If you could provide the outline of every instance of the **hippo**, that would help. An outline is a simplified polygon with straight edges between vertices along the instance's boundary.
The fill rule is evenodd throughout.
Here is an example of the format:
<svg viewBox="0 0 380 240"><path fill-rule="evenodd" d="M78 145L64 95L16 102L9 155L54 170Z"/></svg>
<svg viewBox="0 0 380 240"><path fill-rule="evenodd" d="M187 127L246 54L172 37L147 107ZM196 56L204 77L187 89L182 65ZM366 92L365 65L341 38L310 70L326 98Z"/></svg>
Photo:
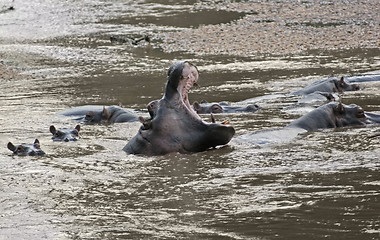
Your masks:
<svg viewBox="0 0 380 240"><path fill-rule="evenodd" d="M249 143L258 145L275 144L289 142L296 138L299 134L319 129L344 127L353 126L364 126L370 124L380 124L380 114L367 112L364 112L362 108L354 104L347 105L337 102L331 102L317 108L303 116L295 120L286 126L281 128L276 129L264 130L252 133L246 133L235 138L236 143L243 144Z"/></svg>
<svg viewBox="0 0 380 240"><path fill-rule="evenodd" d="M227 144L231 139L235 133L234 128L228 124L208 123L201 119L197 113L192 108L189 102L188 93L191 87L198 81L199 73L197 67L188 61L175 62L168 70L168 79L163 97L158 101L154 103L154 109L151 115L153 116L149 125L143 125L135 136L127 143L123 149L127 154L158 155L162 155L173 152L186 153L200 152L221 145Z"/></svg>
<svg viewBox="0 0 380 240"><path fill-rule="evenodd" d="M50 131L53 135L52 140L55 141L62 141L66 142L73 141L77 141L77 140L79 137L80 125L78 125L73 129L69 129L65 128L57 129L52 125L50 127Z"/></svg>
<svg viewBox="0 0 380 240"><path fill-rule="evenodd" d="M356 76L351 76L346 78L347 81L351 83L354 82L369 82L380 81L380 71L378 70L376 71L364 73L360 75Z"/></svg>
<svg viewBox="0 0 380 240"><path fill-rule="evenodd" d="M87 105L73 108L59 113L60 115L69 116L82 116L76 120L84 122L88 124L94 124L98 123L103 124L107 124L127 122L133 122L138 121L138 117L135 113L130 110L122 108L118 106L110 106L108 107L96 105Z"/></svg>
<svg viewBox="0 0 380 240"><path fill-rule="evenodd" d="M199 114L218 113L239 113L256 112L259 108L259 106L255 104L251 104L247 106L231 106L226 103L227 102L213 103L207 103L209 102L203 100L200 104L196 100L193 104L193 107L195 111Z"/></svg>
<svg viewBox="0 0 380 240"><path fill-rule="evenodd" d="M310 94L316 92L333 93L338 92L336 93L341 93L345 91L355 91L359 90L359 85L350 83L345 81L343 77L341 77L339 81L339 79L335 77L328 77L330 78L320 80L312 83L308 86L300 90L296 91L291 94L296 95L305 95Z"/></svg>
<svg viewBox="0 0 380 240"><path fill-rule="evenodd" d="M324 128L334 128L352 126L360 126L370 124L375 124L380 123L380 114L365 112L361 107L354 104L346 105L336 102L331 102L317 108L289 124L287 127L294 128L299 128L304 129L308 131Z"/></svg>
<svg viewBox="0 0 380 240"><path fill-rule="evenodd" d="M146 35L142 37L137 39L124 38L120 37L110 36L110 39L111 43L120 43L118 44L130 43L134 45L138 45L138 43L144 40L149 43L151 42L150 36Z"/></svg>
<svg viewBox="0 0 380 240"><path fill-rule="evenodd" d="M38 139L35 139L34 143L33 144L29 144L23 143L17 146L13 145L10 141L7 145L8 149L12 151L13 153L13 155L24 156L41 156L45 154L40 148L40 143Z"/></svg>

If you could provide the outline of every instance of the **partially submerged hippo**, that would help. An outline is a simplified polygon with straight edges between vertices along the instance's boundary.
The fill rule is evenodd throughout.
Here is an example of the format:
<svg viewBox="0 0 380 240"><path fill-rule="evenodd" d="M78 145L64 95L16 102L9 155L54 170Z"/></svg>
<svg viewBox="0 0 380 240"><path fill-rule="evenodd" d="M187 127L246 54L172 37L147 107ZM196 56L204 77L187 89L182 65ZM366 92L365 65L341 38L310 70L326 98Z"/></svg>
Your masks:
<svg viewBox="0 0 380 240"><path fill-rule="evenodd" d="M150 124L146 124L141 127L135 137L134 136L122 150L130 154L161 155L172 152L186 153L203 151L216 146L228 144L235 132L234 127L215 123L207 123L201 119L195 111L191 107L188 98L188 91L198 80L199 73L196 66L186 61L174 63L169 69L165 93L162 99L155 103L151 116Z"/></svg>
<svg viewBox="0 0 380 240"><path fill-rule="evenodd" d="M226 103L227 102L213 103L208 103L207 101L203 101L199 104L196 100L193 104L194 111L195 110L198 114L217 113L239 113L256 112L259 108L259 106L255 104L251 104L246 106L231 106Z"/></svg>
<svg viewBox="0 0 380 240"><path fill-rule="evenodd" d="M329 78L317 81L312 83L308 86L302 89L292 93L294 95L305 95L310 94L315 92L334 93L336 92L341 93L345 91L355 91L359 90L359 85L350 83L345 81L343 77L339 79L335 77L331 77Z"/></svg>
<svg viewBox="0 0 380 240"><path fill-rule="evenodd" d="M302 133L319 129L344 127L353 126L363 126L369 124L380 124L380 114L364 112L362 108L354 104L346 105L336 102L331 102L317 108L303 116L295 120L285 127L277 129L265 130L252 133L247 133L239 136L234 140L240 144L251 143L261 145L289 142Z"/></svg>
<svg viewBox="0 0 380 240"><path fill-rule="evenodd" d="M118 106L110 106L108 107L96 105L87 105L73 108L59 113L60 115L69 116L82 116L78 120L89 124L93 124L97 123L106 124L118 123L127 122L133 122L138 121L138 116L133 112L129 110L122 108Z"/></svg>
<svg viewBox="0 0 380 240"><path fill-rule="evenodd" d="M380 81L380 70L376 70L378 71L375 71L364 73L360 75L356 76L351 76L346 78L347 81L352 82L367 82Z"/></svg>
<svg viewBox="0 0 380 240"><path fill-rule="evenodd" d="M77 125L74 129L70 129L64 128L57 129L52 125L51 125L49 130L53 135L52 140L55 141L63 141L67 142L72 141L77 141L77 140L79 137L80 125Z"/></svg>
<svg viewBox="0 0 380 240"><path fill-rule="evenodd" d="M10 141L7 145L8 149L12 151L13 153L13 155L26 156L38 156L46 154L40 148L40 144L38 139L35 139L34 143L33 144L29 144L23 143L17 146L13 145Z"/></svg>
<svg viewBox="0 0 380 240"><path fill-rule="evenodd" d="M331 102L321 106L303 116L289 124L287 127L297 128L301 128L309 131L324 128L333 128L351 126L359 126L363 125L380 123L380 114L364 112L362 108L354 104L346 105L336 102Z"/></svg>

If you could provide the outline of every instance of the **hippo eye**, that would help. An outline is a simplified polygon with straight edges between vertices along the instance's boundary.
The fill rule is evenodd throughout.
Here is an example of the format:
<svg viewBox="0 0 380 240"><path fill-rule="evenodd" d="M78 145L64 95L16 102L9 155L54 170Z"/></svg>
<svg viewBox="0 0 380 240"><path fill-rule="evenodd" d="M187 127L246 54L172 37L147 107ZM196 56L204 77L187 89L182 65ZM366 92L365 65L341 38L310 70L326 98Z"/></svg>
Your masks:
<svg viewBox="0 0 380 240"><path fill-rule="evenodd" d="M212 108L212 112L215 113L219 113L223 112L221 108L218 106L213 106Z"/></svg>
<svg viewBox="0 0 380 240"><path fill-rule="evenodd" d="M359 109L357 115L358 118L365 118L366 117L364 111L361 109Z"/></svg>
<svg viewBox="0 0 380 240"><path fill-rule="evenodd" d="M24 151L26 150L22 147L18 147L15 152L18 153L26 152Z"/></svg>

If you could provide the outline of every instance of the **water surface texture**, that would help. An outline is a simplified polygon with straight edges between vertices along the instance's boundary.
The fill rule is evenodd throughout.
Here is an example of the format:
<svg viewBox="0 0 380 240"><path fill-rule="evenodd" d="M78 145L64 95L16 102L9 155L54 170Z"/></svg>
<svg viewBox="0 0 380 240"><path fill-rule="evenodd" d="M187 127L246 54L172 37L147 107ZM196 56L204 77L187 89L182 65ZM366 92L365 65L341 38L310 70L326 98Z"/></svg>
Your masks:
<svg viewBox="0 0 380 240"><path fill-rule="evenodd" d="M296 103L299 98L288 94L330 74L346 76L380 69L380 48L368 49L364 48L311 51L295 55L260 55L241 57L237 55L194 55L183 51L169 52L160 47L165 42L161 36L166 33L196 28L203 25L227 24L257 13L194 8L195 1L99 1L17 0L0 2L0 56L3 67L21 74L6 78L0 75L0 239L193 239L380 239L380 138L368 138L380 130L380 126L375 126L320 130L294 136L278 135L268 145L237 140L243 134L281 128L318 105L305 106ZM200 73L199 88L194 88L189 95L191 101L228 101L234 104L256 103L262 108L256 113L215 115L217 121L229 119L236 130L236 137L226 146L204 152L189 154L172 153L164 156L150 157L127 155L120 149L137 133L140 123L122 123L110 125L82 125L78 142L52 142L49 126L74 128L77 123L71 118L57 115L62 110L81 105L122 105L140 111L140 115L147 116L146 106L151 100L160 99L163 94L168 67L176 60L189 60L198 66ZM360 83L361 91L344 93L341 100L346 104L356 103L366 111L380 112L380 82ZM23 142L32 143L37 137L47 155L40 157L13 157L6 146L9 141L18 144ZM146 35L150 36L150 43L143 41L134 46L131 41ZM126 41L110 42L111 35ZM209 122L210 116L202 116Z"/></svg>

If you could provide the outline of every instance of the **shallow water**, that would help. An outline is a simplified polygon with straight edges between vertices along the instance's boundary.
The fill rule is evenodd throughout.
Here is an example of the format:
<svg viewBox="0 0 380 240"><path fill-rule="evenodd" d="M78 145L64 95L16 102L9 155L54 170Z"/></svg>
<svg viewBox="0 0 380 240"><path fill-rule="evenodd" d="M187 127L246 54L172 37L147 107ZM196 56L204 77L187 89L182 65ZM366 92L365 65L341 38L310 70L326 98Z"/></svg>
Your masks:
<svg viewBox="0 0 380 240"><path fill-rule="evenodd" d="M250 114L215 115L218 121L230 119L239 136L246 133L280 128L310 110L296 104L298 98L287 96L291 92L297 90L316 80L332 74L339 76L378 70L380 66L379 49L312 52L300 56L242 58L231 56L217 56L199 57L184 53L166 54L159 49L159 33L185 27L197 27L187 22L177 23L181 16L188 19L192 1L182 1L174 4L170 1L115 1L111 2L95 1L40 1L14 2L15 10L0 14L0 54L5 63L15 66L26 76L20 79L1 80L0 105L0 191L0 236L4 239L303 239L378 239L380 235L379 199L380 193L380 139L367 137L380 131L380 127L330 129L300 134L295 139L262 146L233 140L227 146L195 154L172 154L156 157L127 156L121 149L137 133L140 123L124 123L105 126L95 125L82 125L80 141L67 143L52 142L49 126L74 128L77 123L70 118L56 115L59 111L75 106L91 104L110 105L121 103L125 106L144 111L147 103L162 96L166 79L167 69L173 61L185 59L194 62L200 69L200 88L191 90L190 101L198 100L255 103L261 107L260 111ZM344 93L343 102L359 104L365 111L380 111L379 82L361 83L362 91ZM39 157L13 157L6 147L7 143L33 142L37 137L47 156ZM114 35L134 39L146 34L152 36L152 44L111 44L109 37ZM194 16L206 17L204 24L214 24L243 17L235 12L222 19L208 17L201 13L193 12ZM174 16L174 23L166 16Z"/></svg>

